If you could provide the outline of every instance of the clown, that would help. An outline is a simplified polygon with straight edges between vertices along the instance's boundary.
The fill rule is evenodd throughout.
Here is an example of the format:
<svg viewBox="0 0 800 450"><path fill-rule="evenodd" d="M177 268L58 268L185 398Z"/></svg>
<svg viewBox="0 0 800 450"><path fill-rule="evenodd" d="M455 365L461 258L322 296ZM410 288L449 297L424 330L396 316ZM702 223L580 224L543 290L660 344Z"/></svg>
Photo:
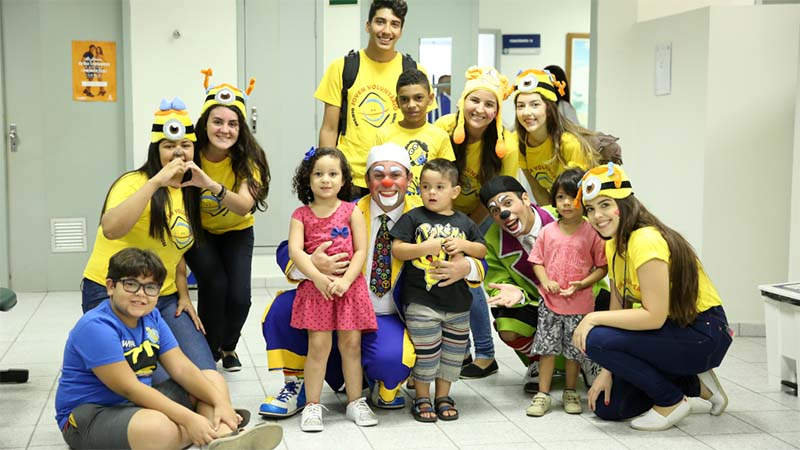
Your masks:
<svg viewBox="0 0 800 450"><path fill-rule="evenodd" d="M362 336L362 361L365 375L370 385L370 400L374 406L386 409L396 409L405 407L405 400L399 393L401 383L408 378L416 359L415 354L400 313L399 297L402 262L392 258L389 231L403 213L420 205L419 197L406 195L411 176L411 163L407 151L399 145L388 143L372 148L368 156L365 183L369 188L369 194L358 201L357 206L363 211L367 221L368 251L364 272L369 284L371 298L378 322L378 331ZM304 331L289 327L295 291L291 290L279 294L265 311L262 328L267 348L269 370L283 370L286 384L277 396L268 396L258 411L263 417L282 418L292 416L305 407L304 367L308 340ZM465 258L454 261L440 261L430 273L441 282L461 278L468 274L479 279L484 268L481 261ZM327 275L338 276L345 272L350 262L340 254L328 256L325 251L330 245L322 244L310 257L316 268ZM336 391L344 385L338 350L334 348L330 355L325 380ZM289 258L284 244L278 250L277 259L290 281L296 282L303 278Z"/></svg>

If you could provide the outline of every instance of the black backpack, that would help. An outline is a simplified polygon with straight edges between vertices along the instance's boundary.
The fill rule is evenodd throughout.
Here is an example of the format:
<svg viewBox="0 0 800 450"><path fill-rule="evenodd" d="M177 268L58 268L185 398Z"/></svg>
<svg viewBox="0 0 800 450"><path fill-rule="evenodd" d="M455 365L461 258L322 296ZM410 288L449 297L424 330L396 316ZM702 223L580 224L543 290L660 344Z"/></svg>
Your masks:
<svg viewBox="0 0 800 450"><path fill-rule="evenodd" d="M344 59L344 64L342 72L341 111L340 111L338 131L339 136L345 135L347 126L347 108L348 104L347 100L348 94L348 90L353 86L359 70L360 64L360 56L359 51L351 49ZM403 54L402 61L402 70L404 71L413 68L417 68L417 64L413 58L408 54Z"/></svg>

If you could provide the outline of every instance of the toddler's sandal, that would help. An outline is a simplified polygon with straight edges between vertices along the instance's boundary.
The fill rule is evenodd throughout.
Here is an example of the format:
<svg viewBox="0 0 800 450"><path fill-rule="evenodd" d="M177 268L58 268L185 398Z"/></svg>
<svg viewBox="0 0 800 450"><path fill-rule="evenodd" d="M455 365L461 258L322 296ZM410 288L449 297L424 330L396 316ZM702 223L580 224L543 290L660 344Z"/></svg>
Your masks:
<svg viewBox="0 0 800 450"><path fill-rule="evenodd" d="M459 419L459 413L455 406L455 401L449 396L444 396L435 399L435 405L436 413L439 419L445 421L451 421ZM445 413L450 412L449 415Z"/></svg>
<svg viewBox="0 0 800 450"><path fill-rule="evenodd" d="M413 416L415 420L422 422L429 423L437 421L437 416L433 415L434 411L430 397L420 397L414 399L411 411ZM423 416L427 413L433 414L429 417Z"/></svg>

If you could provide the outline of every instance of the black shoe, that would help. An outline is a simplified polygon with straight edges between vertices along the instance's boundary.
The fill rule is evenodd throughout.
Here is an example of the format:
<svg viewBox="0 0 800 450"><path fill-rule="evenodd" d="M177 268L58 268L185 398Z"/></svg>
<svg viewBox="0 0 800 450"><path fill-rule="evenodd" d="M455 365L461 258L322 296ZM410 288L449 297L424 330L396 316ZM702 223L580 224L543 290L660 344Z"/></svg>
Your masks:
<svg viewBox="0 0 800 450"><path fill-rule="evenodd" d="M236 372L241 370L242 366L237 354L234 352L226 355L223 355L222 360L223 370L230 372Z"/></svg>
<svg viewBox="0 0 800 450"><path fill-rule="evenodd" d="M539 386L538 382L528 382L524 384L524 392L528 393L533 394L537 393L539 390Z"/></svg>
<svg viewBox="0 0 800 450"><path fill-rule="evenodd" d="M478 379L486 377L495 373L498 371L498 366L496 360L493 360L491 364L487 368L483 369L473 363L463 367L460 374L460 379Z"/></svg>
<svg viewBox="0 0 800 450"><path fill-rule="evenodd" d="M469 365L473 363L473 359L471 355L467 355L464 359L462 363L462 368Z"/></svg>
<svg viewBox="0 0 800 450"><path fill-rule="evenodd" d="M242 417L242 420L240 424L239 423L239 428L243 428L247 425L248 425L250 421L251 415L250 411L246 409L235 409L234 411L240 416Z"/></svg>

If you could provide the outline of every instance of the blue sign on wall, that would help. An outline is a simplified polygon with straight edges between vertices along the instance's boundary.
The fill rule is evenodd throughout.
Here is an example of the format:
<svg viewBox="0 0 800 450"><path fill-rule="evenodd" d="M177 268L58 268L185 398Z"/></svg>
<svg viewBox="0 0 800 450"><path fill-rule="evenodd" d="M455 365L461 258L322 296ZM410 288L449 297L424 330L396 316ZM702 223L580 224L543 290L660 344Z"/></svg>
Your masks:
<svg viewBox="0 0 800 450"><path fill-rule="evenodd" d="M502 34L502 54L540 54L541 48L541 34Z"/></svg>

